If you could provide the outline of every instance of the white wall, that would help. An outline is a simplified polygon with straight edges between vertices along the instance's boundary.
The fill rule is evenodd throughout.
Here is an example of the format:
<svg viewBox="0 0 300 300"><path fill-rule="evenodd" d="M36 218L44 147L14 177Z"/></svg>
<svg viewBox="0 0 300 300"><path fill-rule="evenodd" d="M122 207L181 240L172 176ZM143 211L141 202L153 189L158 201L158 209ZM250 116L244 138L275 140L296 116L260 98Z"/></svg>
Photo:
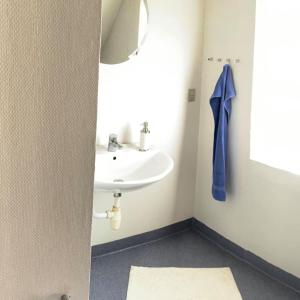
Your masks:
<svg viewBox="0 0 300 300"><path fill-rule="evenodd" d="M120 136L122 142L136 142L139 138L139 124L146 120L149 121L153 144L169 153L175 160L175 170L164 181L140 191L125 194L122 200L123 222L120 231L112 232L107 221L103 220L93 220L92 244L97 244L159 228L192 216L196 170L196 154L198 132L199 100L194 103L187 103L187 88L200 86L200 67L203 12L202 0L175 1L171 0L149 0L150 19L149 30L149 35L138 57L128 62L118 65L100 65L99 99L98 118L98 142L106 144L110 133L115 132ZM111 208L112 198L111 194L96 193L94 197L94 207L99 211Z"/></svg>
<svg viewBox="0 0 300 300"><path fill-rule="evenodd" d="M204 63L202 72L203 76L200 111L198 162L198 168L196 188L195 217L234 242L260 256L270 262L300 277L300 262L299 258L300 240L300 220L299 216L300 208L300 177L262 165L249 159L251 90L252 86L253 49L255 20L255 0L210 0L206 1L204 45L203 54ZM238 97L233 100L232 116L230 121L229 148L229 154L230 158L229 169L230 174L228 200L224 204L211 199L211 164L213 136L213 120L209 103L209 99L221 69L221 64L208 62L206 58L210 56L219 57L240 57L241 63L233 66L236 86Z"/></svg>

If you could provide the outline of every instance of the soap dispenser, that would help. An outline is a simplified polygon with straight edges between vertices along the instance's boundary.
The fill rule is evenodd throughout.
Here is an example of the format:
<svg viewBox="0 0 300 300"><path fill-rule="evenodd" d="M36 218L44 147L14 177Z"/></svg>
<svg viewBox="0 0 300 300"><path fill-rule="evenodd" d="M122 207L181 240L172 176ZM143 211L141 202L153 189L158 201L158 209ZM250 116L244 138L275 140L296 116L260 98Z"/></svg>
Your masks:
<svg viewBox="0 0 300 300"><path fill-rule="evenodd" d="M142 151L148 151L150 147L150 132L148 126L148 122L144 122L142 125L143 127L140 133L140 141L139 150Z"/></svg>

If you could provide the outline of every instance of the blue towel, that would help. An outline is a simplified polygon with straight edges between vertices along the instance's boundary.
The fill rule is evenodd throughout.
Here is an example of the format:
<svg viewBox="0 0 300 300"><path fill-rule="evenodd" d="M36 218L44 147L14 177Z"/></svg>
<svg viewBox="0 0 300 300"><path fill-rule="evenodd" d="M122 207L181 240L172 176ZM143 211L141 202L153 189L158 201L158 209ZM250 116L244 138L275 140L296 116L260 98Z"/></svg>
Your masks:
<svg viewBox="0 0 300 300"><path fill-rule="evenodd" d="M215 126L214 133L213 160L213 175L212 194L215 200L226 201L226 164L227 148L228 126L229 119L231 111L231 101L236 95L231 67L229 65L225 65L222 73L219 78L212 96L211 95L210 103L213 113Z"/></svg>

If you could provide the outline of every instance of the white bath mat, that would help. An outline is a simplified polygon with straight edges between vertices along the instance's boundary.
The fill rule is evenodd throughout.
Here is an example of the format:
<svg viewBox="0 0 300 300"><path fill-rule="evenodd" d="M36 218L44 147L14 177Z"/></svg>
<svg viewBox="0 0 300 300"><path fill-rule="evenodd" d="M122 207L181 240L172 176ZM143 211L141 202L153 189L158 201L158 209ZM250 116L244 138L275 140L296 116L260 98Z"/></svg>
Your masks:
<svg viewBox="0 0 300 300"><path fill-rule="evenodd" d="M132 266L130 273L129 284L127 294L127 300L240 300L242 299L232 274L229 268L156 268L136 267Z"/></svg>

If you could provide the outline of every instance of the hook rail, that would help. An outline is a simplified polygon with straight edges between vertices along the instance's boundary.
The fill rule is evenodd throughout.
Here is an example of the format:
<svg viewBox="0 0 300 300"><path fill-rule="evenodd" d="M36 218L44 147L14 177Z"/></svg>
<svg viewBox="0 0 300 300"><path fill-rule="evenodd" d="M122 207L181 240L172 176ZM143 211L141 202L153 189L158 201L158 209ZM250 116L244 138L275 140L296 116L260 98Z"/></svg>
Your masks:
<svg viewBox="0 0 300 300"><path fill-rule="evenodd" d="M240 59L238 58L223 58L219 57L215 59L216 58L212 57L208 57L208 61L213 62L215 60L218 62L222 62L223 60L228 63L232 63L232 62L236 63L240 63Z"/></svg>

